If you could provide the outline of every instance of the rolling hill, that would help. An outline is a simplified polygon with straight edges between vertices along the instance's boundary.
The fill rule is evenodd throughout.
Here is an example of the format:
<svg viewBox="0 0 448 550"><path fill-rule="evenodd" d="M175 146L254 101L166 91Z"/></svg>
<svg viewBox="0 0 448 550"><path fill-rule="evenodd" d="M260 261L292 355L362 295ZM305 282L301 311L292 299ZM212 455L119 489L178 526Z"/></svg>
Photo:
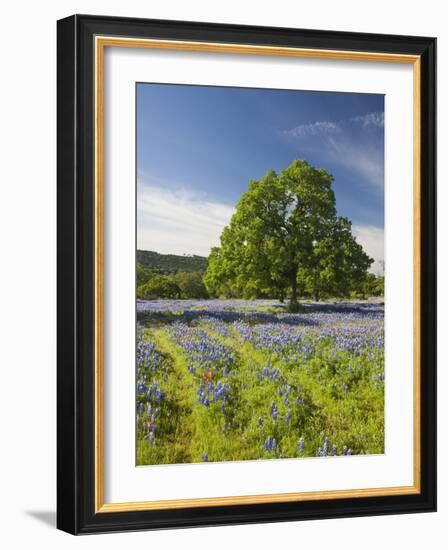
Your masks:
<svg viewBox="0 0 448 550"><path fill-rule="evenodd" d="M137 262L156 273L165 274L174 274L180 272L205 272L207 265L207 259L208 258L196 255L185 255L161 254L153 251L137 250Z"/></svg>

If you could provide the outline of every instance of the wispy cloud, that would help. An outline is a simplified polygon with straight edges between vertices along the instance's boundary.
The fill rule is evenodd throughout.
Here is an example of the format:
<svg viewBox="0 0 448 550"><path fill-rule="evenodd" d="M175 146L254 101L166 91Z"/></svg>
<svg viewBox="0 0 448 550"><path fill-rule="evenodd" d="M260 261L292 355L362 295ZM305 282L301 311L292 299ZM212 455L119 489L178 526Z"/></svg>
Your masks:
<svg viewBox="0 0 448 550"><path fill-rule="evenodd" d="M319 153L323 160L328 160L345 168L359 178L361 184L369 185L376 192L384 190L384 157L383 142L384 112L373 112L343 120L335 121L318 121L311 123L299 125L281 132L282 136L290 142L292 146L304 152Z"/></svg>
<svg viewBox="0 0 448 550"><path fill-rule="evenodd" d="M341 129L337 122L323 121L318 121L313 123L299 125L291 129L284 132L284 134L294 137L299 137L316 136L337 133L341 132Z"/></svg>
<svg viewBox="0 0 448 550"><path fill-rule="evenodd" d="M384 161L383 152L374 147L370 146L362 141L353 141L346 139L334 139L330 137L326 140L329 147L328 154L332 161L341 165L348 170L350 170L361 179L361 184L364 182L371 186L375 190L383 192L384 186Z"/></svg>
<svg viewBox="0 0 448 550"><path fill-rule="evenodd" d="M364 115L351 118L348 122L356 122L361 123L363 127L372 127L384 128L384 112L377 113L373 112L374 113L368 113Z"/></svg>
<svg viewBox="0 0 448 550"><path fill-rule="evenodd" d="M340 133L348 127L357 125L366 128L371 127L380 128L384 127L384 112L371 112L366 114L337 121L318 121L311 123L298 125L290 129L282 131L284 135L288 135L294 137L301 137L325 135L329 134Z"/></svg>
<svg viewBox="0 0 448 550"><path fill-rule="evenodd" d="M385 229L370 225L353 225L352 228L353 233L357 240L362 246L364 250L374 261L370 269L374 273L381 275L383 275L384 267L384 230Z"/></svg>
<svg viewBox="0 0 448 550"><path fill-rule="evenodd" d="M154 250L161 253L208 255L212 246L219 245L219 238L223 229L229 222L234 210L230 205L211 201L202 196L183 190L168 190L154 186L138 184L137 217L138 222L137 233L137 244L139 249Z"/></svg>

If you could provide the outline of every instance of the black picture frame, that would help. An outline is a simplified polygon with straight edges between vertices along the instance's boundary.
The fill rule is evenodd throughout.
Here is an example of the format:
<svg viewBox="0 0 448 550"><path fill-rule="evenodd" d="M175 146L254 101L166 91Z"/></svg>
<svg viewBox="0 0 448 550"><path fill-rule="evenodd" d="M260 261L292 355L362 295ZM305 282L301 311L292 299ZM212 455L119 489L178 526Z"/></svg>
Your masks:
<svg viewBox="0 0 448 550"><path fill-rule="evenodd" d="M57 527L72 534L298 520L436 511L436 100L436 42L434 38L264 27L78 15L57 21L57 82L58 102L57 111L58 247L58 278L57 311L58 320L57 425L58 448L57 465ZM421 60L421 226L421 286L420 290L421 378L421 489L419 494L235 505L95 513L95 449L94 332L95 298L94 294L95 260L94 227L95 223L94 170L95 161L94 94L94 39L96 35L285 47L417 55Z"/></svg>

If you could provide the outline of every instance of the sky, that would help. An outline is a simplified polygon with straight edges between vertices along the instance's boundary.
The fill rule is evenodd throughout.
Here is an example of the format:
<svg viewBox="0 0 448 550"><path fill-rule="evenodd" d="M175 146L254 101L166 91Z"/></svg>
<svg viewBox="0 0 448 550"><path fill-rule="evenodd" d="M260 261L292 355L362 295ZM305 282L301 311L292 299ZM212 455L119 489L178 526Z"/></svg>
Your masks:
<svg viewBox="0 0 448 550"><path fill-rule="evenodd" d="M314 166L324 168L334 176L333 186L338 214L348 217L353 222L353 232L368 254L375 260L371 270L381 274L384 255L384 95L179 85L138 83L137 88L137 248L163 253L208 255L210 248L219 244L219 236L233 213L236 204L251 179L260 179L269 169L279 172L295 159L304 159Z"/></svg>

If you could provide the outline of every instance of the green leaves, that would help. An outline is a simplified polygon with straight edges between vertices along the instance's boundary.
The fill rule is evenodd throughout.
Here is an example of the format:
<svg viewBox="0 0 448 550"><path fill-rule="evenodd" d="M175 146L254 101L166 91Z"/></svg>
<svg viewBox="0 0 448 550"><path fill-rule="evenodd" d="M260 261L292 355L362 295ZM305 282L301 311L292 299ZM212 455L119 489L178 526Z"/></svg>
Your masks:
<svg viewBox="0 0 448 550"><path fill-rule="evenodd" d="M181 292L173 276L154 275L151 279L137 288L137 297L141 299L173 298L180 298Z"/></svg>
<svg viewBox="0 0 448 550"><path fill-rule="evenodd" d="M202 273L196 272L181 272L174 275L174 280L180 290L181 297L189 299L196 299L207 298L208 294L207 290L204 285Z"/></svg>
<svg viewBox="0 0 448 550"><path fill-rule="evenodd" d="M335 196L332 188L333 176L322 168L315 168L304 160L295 160L278 175L274 171L270 171L258 181L253 179L237 204L235 214L221 236L221 247L214 248L209 257L205 283L209 292L214 296L255 298L268 297L282 299L289 294L292 304L296 303L298 295L304 296L310 294L317 299L323 295L345 296L365 276L372 261L364 252L351 233L351 224L349 220L337 217Z"/></svg>

